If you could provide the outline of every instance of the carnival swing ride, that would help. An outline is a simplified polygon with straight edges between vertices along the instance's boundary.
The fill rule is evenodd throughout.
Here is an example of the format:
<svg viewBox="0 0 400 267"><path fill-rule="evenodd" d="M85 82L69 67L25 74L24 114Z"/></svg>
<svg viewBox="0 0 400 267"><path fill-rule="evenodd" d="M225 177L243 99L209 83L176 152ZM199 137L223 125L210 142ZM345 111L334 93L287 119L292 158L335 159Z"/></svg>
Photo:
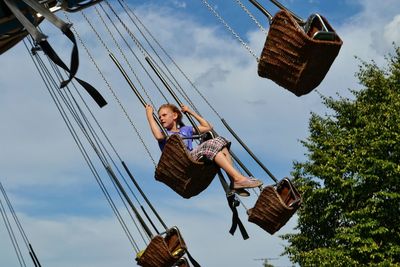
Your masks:
<svg viewBox="0 0 400 267"><path fill-rule="evenodd" d="M155 209L95 116L74 82L82 86L100 108L108 104L100 92L88 82L77 78L79 62L78 41L131 126L155 167L155 179L165 184L182 197L187 199L202 193L217 175L224 190L229 207L232 212L232 225L229 232L233 235L238 226L244 240L249 238L236 207L243 206L247 212L249 221L259 226L270 234L277 232L292 216L301 205L301 196L289 178L277 179L254 154L210 103L182 69L168 53L125 0L0 0L0 54L5 53L19 43L23 43L82 155L135 251L137 264L145 267L178 266L200 266L191 256L180 232L176 226L168 227ZM275 183L253 190L257 198L253 208L247 210L236 191L231 190L224 173L213 163L193 160L188 153L181 137L163 132L168 138L158 163L146 145L140 132L87 44L72 23L69 13L78 13L87 24L110 61L114 64L141 104L150 103L155 106L143 80L147 80L165 102L171 103L170 98L179 105L186 101L193 110L200 114L194 102L175 76L180 75L187 81L191 88L211 109L233 137ZM248 2L268 18L269 30L265 30L240 0L235 0L266 34L265 44L259 59L207 0L199 0L242 44L257 60L259 76L269 79L298 96L305 95L318 86L325 76L339 51L342 41L327 20L319 14L313 14L305 21L275 0L270 1L280 9L274 16L255 0ZM71 62L68 67L47 40L47 36L39 28L44 19L55 26L72 42ZM133 235L106 187L102 176L108 176L136 227L137 237ZM254 178L252 173L232 150L232 156L241 171ZM213 130L207 134L193 136L197 143L219 135ZM41 266L28 240L24 237L35 266ZM90 7L101 23L94 23L85 11ZM190 114L185 114L188 122L196 129L196 125ZM129 75L115 54L115 50L129 69ZM143 74L139 75L129 58L134 58L136 66ZM107 32L109 42L99 30L100 26ZM11 210L11 205L2 186L1 190ZM162 131L163 129L157 115L152 114ZM64 14L66 22L57 16L56 12ZM142 239L145 247L138 245L138 239ZM146 202L146 210L141 202ZM131 195L137 203L133 203Z"/></svg>

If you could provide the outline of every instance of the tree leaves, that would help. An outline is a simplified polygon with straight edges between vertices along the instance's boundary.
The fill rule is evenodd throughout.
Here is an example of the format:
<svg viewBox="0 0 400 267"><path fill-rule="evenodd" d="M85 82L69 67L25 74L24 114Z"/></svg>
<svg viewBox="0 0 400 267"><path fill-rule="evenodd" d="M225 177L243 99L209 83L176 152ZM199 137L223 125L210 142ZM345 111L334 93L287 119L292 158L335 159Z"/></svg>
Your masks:
<svg viewBox="0 0 400 267"><path fill-rule="evenodd" d="M307 148L307 162L295 162L293 176L303 194L303 206L298 212L298 233L282 236L290 242L285 251L293 261L303 266L400 266L400 101L400 49L396 47L396 54L389 57L387 70L381 69L373 62L368 64L363 61L357 76L364 89L357 91L349 91L354 95L354 99L340 97L336 99L322 96L322 100L326 107L331 110L331 114L323 116L313 113L309 121L310 136L301 143Z"/></svg>

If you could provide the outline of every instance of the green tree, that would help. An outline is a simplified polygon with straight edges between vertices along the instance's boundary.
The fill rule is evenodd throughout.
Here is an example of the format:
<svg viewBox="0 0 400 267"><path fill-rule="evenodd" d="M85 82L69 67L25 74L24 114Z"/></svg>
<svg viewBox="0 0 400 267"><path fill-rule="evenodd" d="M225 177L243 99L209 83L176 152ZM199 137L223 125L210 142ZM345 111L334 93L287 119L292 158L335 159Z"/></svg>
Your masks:
<svg viewBox="0 0 400 267"><path fill-rule="evenodd" d="M362 62L357 76L363 89L358 91L352 90L352 99L341 97L337 99L330 97L322 97L323 102L330 112L323 116L312 113L309 122L310 136L302 143L308 151L306 162L294 162L294 180L303 194L303 204L298 213L298 233L283 236L289 243L285 251L292 261L302 266L400 266L400 49L396 47L394 55L389 55L387 59L388 66L380 69L374 62L370 63Z"/></svg>
<svg viewBox="0 0 400 267"><path fill-rule="evenodd" d="M269 263L268 259L264 259L263 266L264 267L275 267L273 265Z"/></svg>

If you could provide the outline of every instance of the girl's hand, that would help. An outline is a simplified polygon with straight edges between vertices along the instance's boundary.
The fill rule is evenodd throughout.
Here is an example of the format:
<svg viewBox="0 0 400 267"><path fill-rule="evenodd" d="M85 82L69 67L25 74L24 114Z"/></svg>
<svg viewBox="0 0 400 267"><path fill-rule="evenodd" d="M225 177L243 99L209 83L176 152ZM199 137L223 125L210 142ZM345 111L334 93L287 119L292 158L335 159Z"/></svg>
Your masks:
<svg viewBox="0 0 400 267"><path fill-rule="evenodd" d="M181 110L183 113L187 113L186 112L190 114L191 112L191 111L188 106L187 106L183 104L181 104Z"/></svg>
<svg viewBox="0 0 400 267"><path fill-rule="evenodd" d="M154 111L153 107L149 104L145 104L147 105L145 107L147 116L152 116Z"/></svg>

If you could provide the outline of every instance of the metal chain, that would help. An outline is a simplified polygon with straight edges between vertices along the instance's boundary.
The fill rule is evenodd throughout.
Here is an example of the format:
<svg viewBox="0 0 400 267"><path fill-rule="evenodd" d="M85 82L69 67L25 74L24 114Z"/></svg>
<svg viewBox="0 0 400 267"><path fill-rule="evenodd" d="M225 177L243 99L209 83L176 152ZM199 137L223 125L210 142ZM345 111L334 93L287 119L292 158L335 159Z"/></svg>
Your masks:
<svg viewBox="0 0 400 267"><path fill-rule="evenodd" d="M150 97L147 91L144 87L138 76L135 71L134 71L132 66L126 56L121 47L112 33L110 29L105 21L103 17L100 13L97 7L94 7L97 14L103 23L107 31L111 37L114 43L127 64L129 68L138 82L140 86L140 87L144 92L147 98L153 107L155 106Z"/></svg>
<svg viewBox="0 0 400 267"><path fill-rule="evenodd" d="M205 0L202 0L202 1L206 6L214 15L227 29L230 33L236 37L236 38L248 51L257 61L258 63L259 59L252 49L249 47L247 43L243 41L240 37L225 21L216 11L215 9L211 7L209 3Z"/></svg>
<svg viewBox="0 0 400 267"><path fill-rule="evenodd" d="M235 0L240 6L248 15L255 23L259 28L262 32L263 31L267 36L268 32L258 21L254 16L240 0Z"/></svg>
<svg viewBox="0 0 400 267"><path fill-rule="evenodd" d="M81 44L84 48L87 54L105 83L112 94L125 115L134 129L137 135L145 149L152 161L155 167L157 165L147 146L144 141L139 131L128 114L126 110L119 99L107 80L96 62L78 33L72 25L72 29L79 40ZM95 31L93 26L87 18L85 14L81 11L81 13L95 33L99 39L99 40L103 45L110 54L111 52L98 34L97 31ZM68 16L66 12L64 12L64 16L65 16L69 23L71 23L71 21Z"/></svg>
<svg viewBox="0 0 400 267"><path fill-rule="evenodd" d="M125 2L125 0L122 0L125 6L126 10L128 10L135 18L149 35L152 39L158 46L179 71L195 90L206 103L221 120L221 116L206 98L200 91L194 83L180 67L164 48L149 30L143 23L140 19L134 12ZM193 105L192 107L196 112L200 114L197 110L195 106Z"/></svg>
<svg viewBox="0 0 400 267"><path fill-rule="evenodd" d="M153 63L155 63L160 71L161 72L162 72L166 79L168 79L169 83L172 84L189 105L195 112L199 113L190 98L182 87L176 79L164 61L157 52L156 50L149 40L146 36L146 35L139 26L137 22L135 21L131 15L133 15L136 19L146 31L153 39L154 41L154 38L148 30L140 20L133 12L129 7L128 5L124 3L120 0L118 0L119 3L137 29L141 34L144 39L145 40L161 63L169 74L169 76L167 75L155 60L153 60ZM157 41L155 39L155 42L159 45ZM169 78L172 77L173 81Z"/></svg>
<svg viewBox="0 0 400 267"><path fill-rule="evenodd" d="M122 25L128 33L129 35L135 43L138 48L144 57L149 56L147 52L148 51L145 51L143 47L139 41L137 39L126 25L120 20L120 21ZM112 10L114 14L116 14L114 10L107 0L105 0L104 3ZM119 17L118 18L119 20Z"/></svg>
<svg viewBox="0 0 400 267"><path fill-rule="evenodd" d="M111 5L106 1L105 2L109 8L113 13L118 20L131 38L137 47L145 58L147 57L152 58L140 42L134 35L130 30L129 28L122 20ZM154 80L137 56L133 51L129 45L127 41L123 36L122 34L115 25L115 23L109 18L111 22L120 35L121 37L127 45L129 49L137 60L152 82L166 102L168 102L167 98ZM107 13L104 9L102 4L100 4L100 6L103 10L104 13L109 17Z"/></svg>
<svg viewBox="0 0 400 267"><path fill-rule="evenodd" d="M171 84L175 87L175 88L190 106L196 111L196 109L193 103L182 87L180 86L178 82L174 77L172 73L170 72L168 68L148 41L147 39L142 32L141 32L146 41L149 43L150 47L152 47L155 54L157 55L161 62L174 80L176 82L174 83L161 67L150 55L145 48L144 48L133 34L126 24L122 21L116 12L108 2L107 0L104 1L120 22L121 24L131 37L132 39L145 57L149 57L153 62L156 66L157 68L169 82ZM140 28L134 23L136 27L140 30ZM159 92L164 96L161 91ZM132 22L134 22L131 17ZM129 17L129 13L127 13L128 15ZM100 6L102 6L101 3Z"/></svg>

